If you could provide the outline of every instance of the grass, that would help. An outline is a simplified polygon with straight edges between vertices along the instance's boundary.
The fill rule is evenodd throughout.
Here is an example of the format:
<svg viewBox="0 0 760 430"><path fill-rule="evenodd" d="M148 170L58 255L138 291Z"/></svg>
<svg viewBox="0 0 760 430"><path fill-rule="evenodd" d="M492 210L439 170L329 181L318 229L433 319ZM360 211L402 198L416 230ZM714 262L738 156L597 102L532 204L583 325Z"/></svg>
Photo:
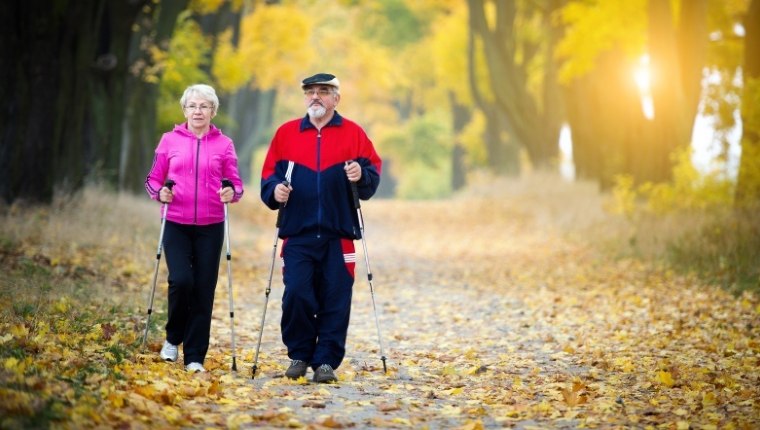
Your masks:
<svg viewBox="0 0 760 430"><path fill-rule="evenodd" d="M708 279L737 294L747 290L760 292L760 221L754 216L730 212L709 217L698 227L669 241L667 247L667 254L670 262L676 267L695 272L702 277Z"/></svg>
<svg viewBox="0 0 760 430"><path fill-rule="evenodd" d="M124 400L90 388L101 383L112 388L137 377L119 363L135 361L145 316L144 306L153 273L152 265L158 234L158 205L143 196L117 195L93 186L74 196L59 196L51 207L0 207L0 367L0 428L31 428L56 427L64 420L98 422L89 415L99 411L95 406ZM517 179L474 177L469 188L452 196L466 203L453 205L448 201L389 202L371 209L372 216L402 222L410 210L425 211L432 226L447 226L437 231L424 224L403 238L411 251L426 246L425 239L432 234L438 236L437 244L446 243L445 249L429 249L424 252L452 262L458 255L493 252L493 247L510 245L494 243L489 233L504 226L496 217L509 215L511 228L522 234L521 229L534 229L539 233L563 233L604 255L635 256L659 264L667 264L677 269L697 273L726 288L758 290L756 282L758 262L758 224L751 217L740 218L727 211L672 213L664 217L643 213L630 217L615 216L605 211L609 198L590 183L566 182L554 176L534 174ZM271 240L273 213L263 209L254 191L234 213L262 228L263 241ZM165 322L166 314L157 309L151 319L152 339L160 339L158 332ZM483 240L483 247L461 240L463 230Z"/></svg>
<svg viewBox="0 0 760 430"><path fill-rule="evenodd" d="M533 173L517 179L495 178L483 173L475 173L469 178L470 186L452 196L453 199L480 198L484 209L508 198L520 202L514 210L528 213L541 227L559 231L608 255L624 257L632 256L677 270L697 274L735 292L750 290L760 292L760 221L750 215L739 215L725 208L673 212L661 215L640 211L628 216L613 215L605 209L610 205L611 197L600 192L594 183L565 181L555 175ZM150 273L145 273L144 260L155 253L156 243L144 241L144 237L158 237L159 206L142 195L117 194L95 186L74 195L59 195L50 207L0 207L0 253L3 257L3 264L11 266L17 275L0 274L0 295L13 298L15 312L32 313L50 292L106 300L127 290L142 299L150 282ZM270 212L256 209L255 191L249 190L249 197L237 214L266 227ZM84 280L96 278L101 287L94 292ZM154 218L156 223L145 223Z"/></svg>
<svg viewBox="0 0 760 430"><path fill-rule="evenodd" d="M534 173L518 179L493 178L487 175L477 175L469 179L474 185L458 194L459 198L483 196L496 202L504 195L522 202L520 210L526 211L545 227L555 229L608 255L619 257L635 257L654 265L661 266L683 273L694 274L738 295L747 290L760 295L760 223L759 210L738 212L726 207L707 207L703 209L678 210L657 214L648 211L641 201L633 213L626 216L614 214L611 209L613 196L599 192L597 185L588 181L569 182L552 175Z"/></svg>

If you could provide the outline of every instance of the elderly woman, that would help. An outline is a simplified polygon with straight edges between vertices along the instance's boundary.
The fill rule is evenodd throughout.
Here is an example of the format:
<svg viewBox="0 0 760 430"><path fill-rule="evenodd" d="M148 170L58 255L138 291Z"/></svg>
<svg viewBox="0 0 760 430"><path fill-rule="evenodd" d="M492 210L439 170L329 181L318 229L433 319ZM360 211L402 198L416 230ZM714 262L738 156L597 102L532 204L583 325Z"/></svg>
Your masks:
<svg viewBox="0 0 760 430"><path fill-rule="evenodd" d="M166 339L160 353L161 358L167 361L176 361L178 357L178 345L183 344L184 362L187 370L193 372L205 372L203 365L209 344L211 319L224 233L224 203L239 201L243 194L243 185L238 172L237 157L232 140L211 123L219 108L219 100L214 89L208 85L198 84L187 88L181 98L180 102L186 121L163 135L156 149L153 165L146 178L145 187L152 199L168 204L163 244L168 270L168 320L166 326ZM234 187L222 187L222 179L229 179ZM171 189L164 185L170 178L175 184Z"/></svg>

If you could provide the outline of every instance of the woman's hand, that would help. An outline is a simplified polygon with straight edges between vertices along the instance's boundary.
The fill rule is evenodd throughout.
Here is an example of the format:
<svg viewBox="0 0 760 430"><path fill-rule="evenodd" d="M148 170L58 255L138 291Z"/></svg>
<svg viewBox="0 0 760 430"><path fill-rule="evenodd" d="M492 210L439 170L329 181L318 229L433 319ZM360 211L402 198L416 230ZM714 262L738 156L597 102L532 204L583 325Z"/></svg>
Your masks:
<svg viewBox="0 0 760 430"><path fill-rule="evenodd" d="M173 199L173 194L171 189L165 186L160 189L159 194L159 201L163 203L171 203Z"/></svg>
<svg viewBox="0 0 760 430"><path fill-rule="evenodd" d="M234 195L234 189L231 187L226 187L219 190L220 199L222 203L228 203L233 199Z"/></svg>

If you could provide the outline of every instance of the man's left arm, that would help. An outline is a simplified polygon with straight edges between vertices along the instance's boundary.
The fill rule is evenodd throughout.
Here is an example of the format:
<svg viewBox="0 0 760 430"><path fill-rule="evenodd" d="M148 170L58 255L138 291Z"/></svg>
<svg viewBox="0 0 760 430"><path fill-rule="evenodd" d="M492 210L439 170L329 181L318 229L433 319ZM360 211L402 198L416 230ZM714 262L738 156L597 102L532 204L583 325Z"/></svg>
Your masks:
<svg viewBox="0 0 760 430"><path fill-rule="evenodd" d="M359 155L356 159L357 163L361 166L362 173L361 177L357 183L357 190L360 199L367 200L373 196L379 186L382 166L382 161L376 151L372 143L364 132L360 132L360 138Z"/></svg>

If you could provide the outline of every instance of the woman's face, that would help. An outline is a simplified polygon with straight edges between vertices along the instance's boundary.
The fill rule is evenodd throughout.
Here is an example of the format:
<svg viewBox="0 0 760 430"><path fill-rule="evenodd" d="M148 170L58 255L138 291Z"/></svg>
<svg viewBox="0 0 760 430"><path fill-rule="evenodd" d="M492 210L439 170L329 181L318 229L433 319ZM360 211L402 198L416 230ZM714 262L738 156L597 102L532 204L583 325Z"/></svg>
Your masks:
<svg viewBox="0 0 760 430"><path fill-rule="evenodd" d="M215 115L213 104L208 100L198 97L191 97L187 99L184 110L184 113L189 125L191 128L200 130L208 128L212 119Z"/></svg>

